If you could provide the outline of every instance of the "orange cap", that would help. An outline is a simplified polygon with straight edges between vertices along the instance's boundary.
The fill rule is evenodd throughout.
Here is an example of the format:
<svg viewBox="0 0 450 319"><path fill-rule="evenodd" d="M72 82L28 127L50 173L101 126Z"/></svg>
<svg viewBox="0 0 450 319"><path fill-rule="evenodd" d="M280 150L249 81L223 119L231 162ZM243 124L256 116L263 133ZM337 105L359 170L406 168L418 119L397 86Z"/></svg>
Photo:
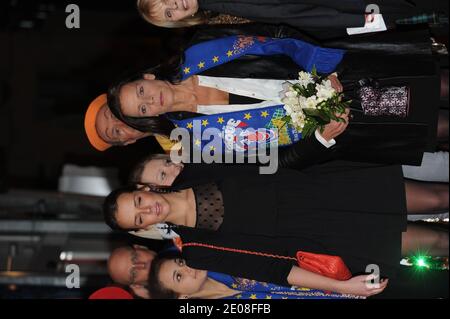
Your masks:
<svg viewBox="0 0 450 319"><path fill-rule="evenodd" d="M95 125L97 116L100 109L105 105L107 105L107 98L106 94L102 94L92 101L89 106L87 110L85 115L85 119L84 123L85 131L89 141L93 147L100 151L104 151L113 145L106 142L100 137L98 133Z"/></svg>

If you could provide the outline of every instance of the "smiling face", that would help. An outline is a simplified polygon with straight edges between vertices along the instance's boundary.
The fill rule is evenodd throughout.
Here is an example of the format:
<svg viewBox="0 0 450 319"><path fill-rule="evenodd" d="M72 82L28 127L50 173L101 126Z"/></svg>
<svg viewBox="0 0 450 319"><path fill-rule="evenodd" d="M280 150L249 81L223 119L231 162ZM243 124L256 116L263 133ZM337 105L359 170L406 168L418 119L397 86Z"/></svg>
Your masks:
<svg viewBox="0 0 450 319"><path fill-rule="evenodd" d="M140 182L160 186L172 186L175 179L181 172L184 167L182 163L178 164L173 163L169 158L165 159L154 159L146 163L143 170L140 178Z"/></svg>
<svg viewBox="0 0 450 319"><path fill-rule="evenodd" d="M148 17L152 20L156 21L160 23L169 22L179 21L184 19L193 15L198 11L199 7L197 0L149 0L148 11L143 14Z"/></svg>
<svg viewBox="0 0 450 319"><path fill-rule="evenodd" d="M161 266L157 275L160 283L163 287L180 295L191 295L199 292L207 281L207 271L201 270L196 270L186 266L184 259L169 259L162 262Z"/></svg>
<svg viewBox="0 0 450 319"><path fill-rule="evenodd" d="M150 133L144 133L132 128L116 118L112 113L106 104L101 107L98 113L96 118L95 125L97 132L101 139L110 144L119 144L126 145L131 144L135 142L139 139L150 135Z"/></svg>
<svg viewBox="0 0 450 319"><path fill-rule="evenodd" d="M145 229L149 226L164 222L169 214L170 210L170 206L166 199L159 194L145 191L136 191L131 193L125 193L120 195L117 200L117 204L116 221L119 226L124 229Z"/></svg>
<svg viewBox="0 0 450 319"><path fill-rule="evenodd" d="M158 80L154 80L154 76L147 75L146 78L125 84L121 89L119 98L120 100L121 110L124 115L131 117L146 117L157 116L169 112L174 102L174 94L170 85L163 81Z"/></svg>

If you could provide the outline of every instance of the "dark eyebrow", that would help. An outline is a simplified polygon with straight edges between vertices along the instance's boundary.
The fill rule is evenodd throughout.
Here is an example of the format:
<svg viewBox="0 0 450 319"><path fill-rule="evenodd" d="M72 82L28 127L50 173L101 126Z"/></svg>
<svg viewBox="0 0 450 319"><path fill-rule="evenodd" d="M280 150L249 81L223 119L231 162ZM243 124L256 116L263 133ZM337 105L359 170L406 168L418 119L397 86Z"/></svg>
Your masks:
<svg viewBox="0 0 450 319"><path fill-rule="evenodd" d="M173 275L173 281L176 282L176 277L175 279L176 275L176 270L174 270Z"/></svg>
<svg viewBox="0 0 450 319"><path fill-rule="evenodd" d="M176 270L174 270L173 275L173 281L176 282L176 277L175 279L176 275ZM176 265L178 266L178 264L175 258L174 260L173 260Z"/></svg>

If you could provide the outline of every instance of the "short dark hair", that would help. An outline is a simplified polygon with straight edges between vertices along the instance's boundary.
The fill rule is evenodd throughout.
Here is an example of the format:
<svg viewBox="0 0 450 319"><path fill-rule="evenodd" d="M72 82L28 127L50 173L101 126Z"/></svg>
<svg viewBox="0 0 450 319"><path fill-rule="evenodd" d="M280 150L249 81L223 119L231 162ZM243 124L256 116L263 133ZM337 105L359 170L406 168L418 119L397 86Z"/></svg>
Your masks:
<svg viewBox="0 0 450 319"><path fill-rule="evenodd" d="M158 256L153 259L150 269L148 282L147 287L148 290L153 299L177 299L179 296L179 294L163 286L163 285L158 277L161 269L162 263L168 260L172 260L182 258L180 252L171 250L159 253Z"/></svg>
<svg viewBox="0 0 450 319"><path fill-rule="evenodd" d="M118 198L123 194L129 193L133 192L137 190L136 186L132 185L133 186L126 186L115 190L110 193L105 199L103 205L104 220L109 227L114 230L119 230L126 231L137 230L135 229L125 229L120 226L117 221L117 212L118 208L117 203Z"/></svg>

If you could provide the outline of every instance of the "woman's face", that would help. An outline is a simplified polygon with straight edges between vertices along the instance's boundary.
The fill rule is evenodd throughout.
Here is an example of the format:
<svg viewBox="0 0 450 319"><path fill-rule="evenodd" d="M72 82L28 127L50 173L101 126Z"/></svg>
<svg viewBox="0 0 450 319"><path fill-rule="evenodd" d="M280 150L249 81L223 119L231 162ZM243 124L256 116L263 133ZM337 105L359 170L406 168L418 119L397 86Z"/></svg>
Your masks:
<svg viewBox="0 0 450 319"><path fill-rule="evenodd" d="M153 0L153 6L148 14L157 20L161 22L170 22L183 20L183 19L193 15L197 12L199 8L197 0Z"/></svg>
<svg viewBox="0 0 450 319"><path fill-rule="evenodd" d="M121 105L121 111L125 116L136 117L148 117L157 116L169 112L174 101L174 95L171 86L166 82L154 79L154 76L147 76L143 79L128 83L122 86L119 97Z"/></svg>
<svg viewBox="0 0 450 319"><path fill-rule="evenodd" d="M119 226L124 229L144 229L151 225L165 222L170 211L170 205L166 199L160 194L143 191L137 191L130 193L125 193L120 195L117 200L117 206L116 219Z"/></svg>
<svg viewBox="0 0 450 319"><path fill-rule="evenodd" d="M158 276L158 278L162 285L164 287L175 292L180 295L191 295L200 291L207 280L207 271L193 269L185 265L185 261L182 259L175 259L173 260L165 260L162 264Z"/></svg>
<svg viewBox="0 0 450 319"><path fill-rule="evenodd" d="M154 159L146 163L143 170L140 180L141 183L151 184L159 186L172 186L175 179L181 172L183 168L183 163L175 164L169 159Z"/></svg>

